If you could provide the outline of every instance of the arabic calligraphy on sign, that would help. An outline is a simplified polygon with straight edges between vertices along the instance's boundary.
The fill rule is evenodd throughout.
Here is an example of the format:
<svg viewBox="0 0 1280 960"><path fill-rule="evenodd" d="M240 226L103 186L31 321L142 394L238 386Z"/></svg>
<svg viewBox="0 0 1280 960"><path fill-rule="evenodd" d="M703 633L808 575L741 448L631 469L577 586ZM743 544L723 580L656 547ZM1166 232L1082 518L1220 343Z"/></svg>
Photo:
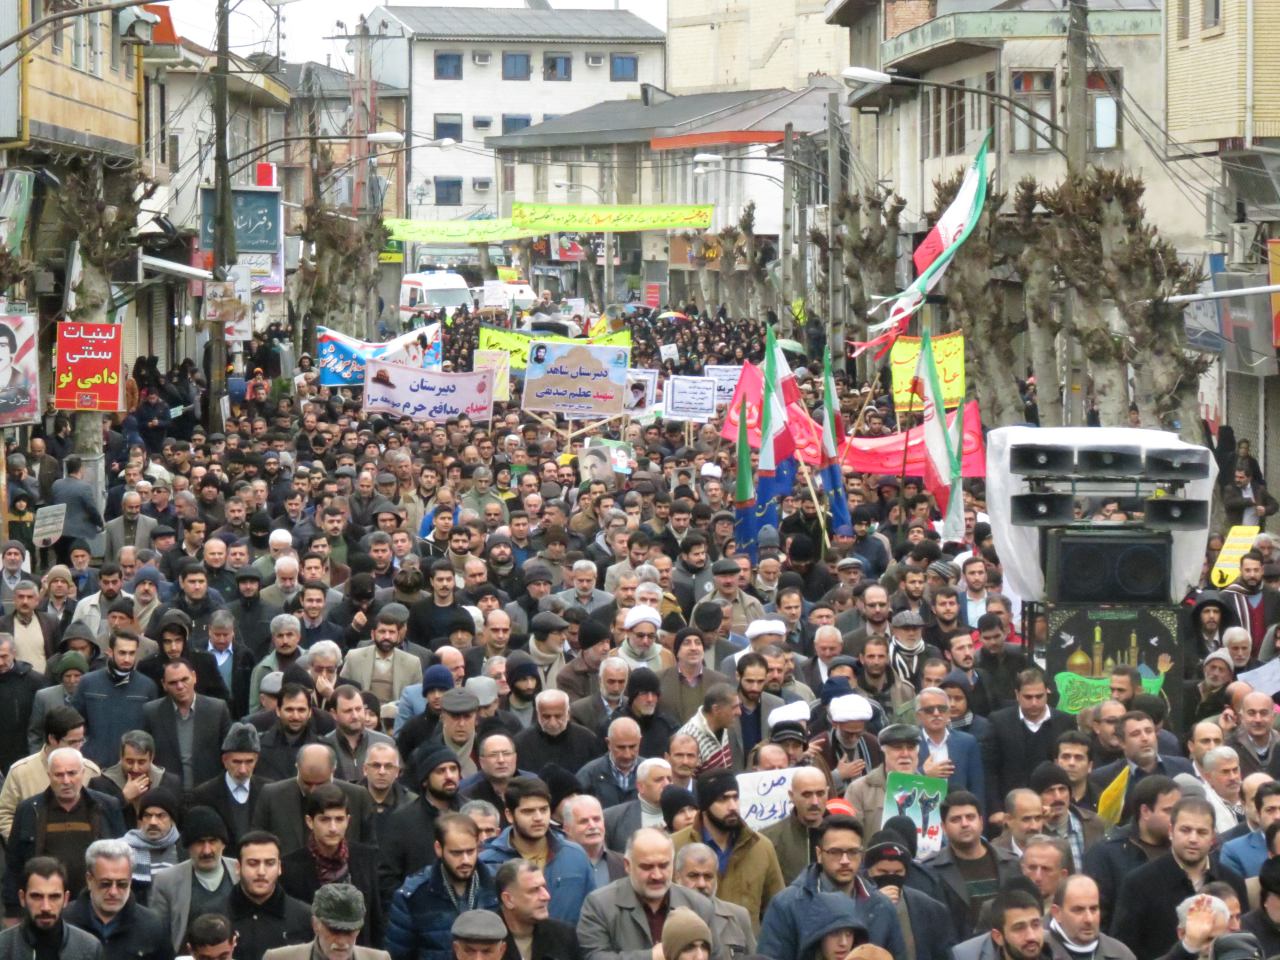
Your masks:
<svg viewBox="0 0 1280 960"><path fill-rule="evenodd" d="M55 364L55 408L65 410L90 410L113 412L122 410L123 358L123 327L118 324L86 324L65 322L58 324Z"/></svg>
<svg viewBox="0 0 1280 960"><path fill-rule="evenodd" d="M614 417L623 413L630 348L571 342L534 341L530 346L522 403L525 410L562 414L581 419Z"/></svg>
<svg viewBox="0 0 1280 960"><path fill-rule="evenodd" d="M931 337L945 408L952 409L963 403L965 395L965 367L964 356L965 344L962 332L955 332ZM921 346L921 338L899 337L890 352L895 410L918 411L922 406L920 397L912 392L911 385L917 369Z"/></svg>
<svg viewBox="0 0 1280 960"><path fill-rule="evenodd" d="M363 403L365 411L436 421L465 415L475 422L487 422L492 420L494 370L490 369L461 373L446 373L426 370L402 364L370 359L365 365L366 378Z"/></svg>

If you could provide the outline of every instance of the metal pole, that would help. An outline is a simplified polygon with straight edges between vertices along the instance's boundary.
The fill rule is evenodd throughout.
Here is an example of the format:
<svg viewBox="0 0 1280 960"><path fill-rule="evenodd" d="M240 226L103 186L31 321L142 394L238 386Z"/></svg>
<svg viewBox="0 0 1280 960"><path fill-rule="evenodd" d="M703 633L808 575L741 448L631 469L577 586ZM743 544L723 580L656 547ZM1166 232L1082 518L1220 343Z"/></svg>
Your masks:
<svg viewBox="0 0 1280 960"><path fill-rule="evenodd" d="M827 302L828 344L834 344L837 329L836 310L836 277L839 261L836 228L835 205L840 189L840 141L841 129L839 124L840 94L833 92L828 95L827 111L827 232L829 247L829 255L827 275Z"/></svg>
<svg viewBox="0 0 1280 960"><path fill-rule="evenodd" d="M614 234L606 231L603 236L605 260L604 264L602 302L600 306L602 312L607 308L614 293ZM617 159L615 155L614 163L608 171L609 191L610 202L616 204L617 200Z"/></svg>
<svg viewBox="0 0 1280 960"><path fill-rule="evenodd" d="M793 123L787 123L784 128L784 155L781 239L781 285L782 315L788 319L783 329L791 330L794 326L791 319L792 285L792 257L794 242L794 227L795 183L793 147Z"/></svg>
<svg viewBox="0 0 1280 960"><path fill-rule="evenodd" d="M221 276L237 262L228 151L229 0L217 0L217 39L216 60L213 75L213 106L215 129L215 186L214 265ZM211 431L222 431L223 425L220 398L226 394L226 362L225 320L221 316L209 324L211 343L209 422Z"/></svg>

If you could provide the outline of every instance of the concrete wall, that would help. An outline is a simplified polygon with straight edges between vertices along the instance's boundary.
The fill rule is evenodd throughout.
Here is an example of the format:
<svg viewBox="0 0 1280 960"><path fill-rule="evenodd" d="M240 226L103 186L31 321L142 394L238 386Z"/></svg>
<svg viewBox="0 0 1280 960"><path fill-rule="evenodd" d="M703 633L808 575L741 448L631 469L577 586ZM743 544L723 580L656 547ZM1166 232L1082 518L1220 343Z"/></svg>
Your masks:
<svg viewBox="0 0 1280 960"><path fill-rule="evenodd" d="M848 63L846 39L841 28L826 24L822 0L682 0L669 3L668 38L671 73L667 87L673 93L685 94L711 91L780 88L803 89L812 74L823 73L834 76Z"/></svg>

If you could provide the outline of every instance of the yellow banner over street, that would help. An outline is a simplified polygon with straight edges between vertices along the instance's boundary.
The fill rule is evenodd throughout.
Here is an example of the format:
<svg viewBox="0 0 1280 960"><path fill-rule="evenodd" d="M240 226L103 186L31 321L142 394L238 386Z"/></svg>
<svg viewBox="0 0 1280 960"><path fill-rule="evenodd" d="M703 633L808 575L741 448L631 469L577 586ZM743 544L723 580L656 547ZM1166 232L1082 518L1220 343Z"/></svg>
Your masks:
<svg viewBox="0 0 1280 960"><path fill-rule="evenodd" d="M391 240L396 240L430 244L449 244L494 243L525 238L537 235L540 231L514 226L512 219L494 219L429 221L391 218L383 221Z"/></svg>
<svg viewBox="0 0 1280 960"><path fill-rule="evenodd" d="M954 332L930 338L941 384L944 407L948 409L956 408L965 401L965 384L964 341L962 332ZM903 412L920 411L923 407L921 398L911 391L921 349L921 338L902 336L893 344L890 354L894 408Z"/></svg>
<svg viewBox="0 0 1280 960"><path fill-rule="evenodd" d="M1211 584L1218 589L1228 586L1238 578L1241 557L1251 549L1260 530L1260 526L1249 526L1237 525L1230 529L1210 575Z"/></svg>
<svg viewBox="0 0 1280 960"><path fill-rule="evenodd" d="M535 340L548 343L572 343L587 345L631 347L631 331L625 330L588 340L562 337L547 334L516 331L481 325L479 332L478 350L497 350L510 354L510 370L523 370L527 368L530 345Z"/></svg>
<svg viewBox="0 0 1280 960"><path fill-rule="evenodd" d="M562 232L612 232L616 233L672 229L708 229L711 225L714 205L593 205L530 203L516 201L512 209L512 221L517 227L532 229L539 233Z"/></svg>

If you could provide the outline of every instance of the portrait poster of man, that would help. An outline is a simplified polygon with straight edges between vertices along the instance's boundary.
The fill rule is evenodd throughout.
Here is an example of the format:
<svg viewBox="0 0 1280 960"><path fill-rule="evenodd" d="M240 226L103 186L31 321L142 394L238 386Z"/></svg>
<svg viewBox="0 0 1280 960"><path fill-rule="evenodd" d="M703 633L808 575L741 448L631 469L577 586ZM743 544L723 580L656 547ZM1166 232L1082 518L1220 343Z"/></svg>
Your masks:
<svg viewBox="0 0 1280 960"><path fill-rule="evenodd" d="M37 324L35 315L0 315L0 426L10 426L34 422L39 415L39 402L36 339Z"/></svg>

